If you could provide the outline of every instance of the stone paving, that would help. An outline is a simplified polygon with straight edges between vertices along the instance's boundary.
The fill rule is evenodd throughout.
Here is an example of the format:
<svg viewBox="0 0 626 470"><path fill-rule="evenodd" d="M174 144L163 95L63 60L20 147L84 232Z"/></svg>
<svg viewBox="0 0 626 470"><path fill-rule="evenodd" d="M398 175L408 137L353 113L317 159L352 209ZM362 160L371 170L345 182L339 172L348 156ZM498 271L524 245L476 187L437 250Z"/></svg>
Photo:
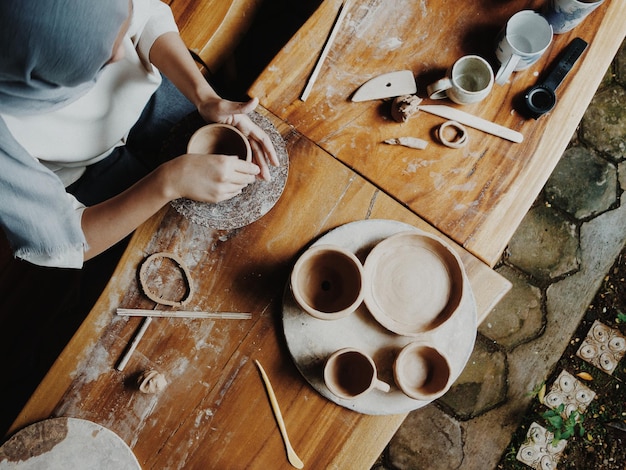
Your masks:
<svg viewBox="0 0 626 470"><path fill-rule="evenodd" d="M571 142L537 200L517 230L496 269L513 284L512 290L480 325L475 348L466 368L448 393L434 403L411 413L400 428L375 466L373 470L450 470L455 469L486 470L495 468L529 406L533 389L549 377L578 326L604 277L626 242L626 201L621 201L626 184L626 46L622 45Z"/></svg>

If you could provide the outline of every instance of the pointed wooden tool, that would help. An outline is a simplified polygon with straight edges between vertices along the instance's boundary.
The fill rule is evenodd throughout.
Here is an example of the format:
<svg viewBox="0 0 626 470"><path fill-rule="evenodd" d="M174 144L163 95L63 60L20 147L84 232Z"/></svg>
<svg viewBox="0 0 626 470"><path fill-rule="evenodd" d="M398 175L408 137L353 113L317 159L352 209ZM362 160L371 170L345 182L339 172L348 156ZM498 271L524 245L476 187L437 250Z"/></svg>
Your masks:
<svg viewBox="0 0 626 470"><path fill-rule="evenodd" d="M254 360L260 372L267 391L274 414L276 418L283 441L286 448L288 460L292 466L298 469L302 469L304 465L292 447L288 437L284 421L275 395L268 376L258 360Z"/></svg>
<svg viewBox="0 0 626 470"><path fill-rule="evenodd" d="M356 102L394 97L413 94L417 92L417 87L413 73L409 70L404 70L387 73L377 76L369 80L360 86L350 100Z"/></svg>

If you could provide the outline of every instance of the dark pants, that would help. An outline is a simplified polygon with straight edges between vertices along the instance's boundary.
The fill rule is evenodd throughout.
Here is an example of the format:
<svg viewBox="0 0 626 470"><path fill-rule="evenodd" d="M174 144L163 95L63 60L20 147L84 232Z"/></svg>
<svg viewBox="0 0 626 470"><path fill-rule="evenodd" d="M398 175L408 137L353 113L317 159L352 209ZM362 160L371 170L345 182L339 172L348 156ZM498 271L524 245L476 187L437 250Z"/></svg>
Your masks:
<svg viewBox="0 0 626 470"><path fill-rule="evenodd" d="M126 246L125 240L84 264L83 270L40 267L13 257L7 241L0 230L0 353L5 365L3 387L3 400L0 410L0 437L4 434L39 382L80 325L106 285ZM127 146L118 148L106 159L88 168L84 175L67 189L86 205L91 205L107 199L123 191L158 165L161 147L168 136L169 130L180 120L195 109L165 78L128 136Z"/></svg>

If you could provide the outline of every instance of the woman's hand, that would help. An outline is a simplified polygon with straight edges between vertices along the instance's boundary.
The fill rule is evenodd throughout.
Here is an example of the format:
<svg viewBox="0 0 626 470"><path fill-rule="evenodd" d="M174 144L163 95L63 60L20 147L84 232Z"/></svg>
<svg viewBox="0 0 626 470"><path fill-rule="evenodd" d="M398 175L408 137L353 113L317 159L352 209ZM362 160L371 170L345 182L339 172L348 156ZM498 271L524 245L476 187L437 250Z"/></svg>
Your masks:
<svg viewBox="0 0 626 470"><path fill-rule="evenodd" d="M260 170L260 177L265 180L270 180L270 174L268 165L279 166L279 161L276 152L268 135L258 126L251 120L247 114L253 111L258 104L258 99L255 98L245 103L229 101L215 96L214 94L210 94L206 99L205 97L197 107L202 117L208 122L217 122L232 125L238 128L249 139L253 154L253 160L258 166Z"/></svg>
<svg viewBox="0 0 626 470"><path fill-rule="evenodd" d="M182 197L198 201L215 203L229 199L241 193L244 188L254 182L260 171L260 167L252 163L242 160L235 156L208 154L184 154L171 161L164 164L167 174L165 188L169 201Z"/></svg>

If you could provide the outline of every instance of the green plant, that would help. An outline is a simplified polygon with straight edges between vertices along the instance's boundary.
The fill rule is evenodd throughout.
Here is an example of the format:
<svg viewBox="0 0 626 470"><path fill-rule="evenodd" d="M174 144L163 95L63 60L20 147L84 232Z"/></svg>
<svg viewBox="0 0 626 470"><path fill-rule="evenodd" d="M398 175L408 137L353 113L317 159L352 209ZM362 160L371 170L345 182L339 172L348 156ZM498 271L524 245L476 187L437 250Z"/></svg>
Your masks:
<svg viewBox="0 0 626 470"><path fill-rule="evenodd" d="M577 410L572 411L566 418L563 417L565 406L566 405L562 404L557 407L549 410L541 414L547 424L546 429L554 434L554 436L552 444L555 445L560 439L567 439L576 434L576 427L578 427L578 435L583 437L585 430L582 424L584 420L584 416Z"/></svg>
<svg viewBox="0 0 626 470"><path fill-rule="evenodd" d="M617 320L622 323L626 323L626 314L625 314L620 311L618 311L617 314Z"/></svg>

